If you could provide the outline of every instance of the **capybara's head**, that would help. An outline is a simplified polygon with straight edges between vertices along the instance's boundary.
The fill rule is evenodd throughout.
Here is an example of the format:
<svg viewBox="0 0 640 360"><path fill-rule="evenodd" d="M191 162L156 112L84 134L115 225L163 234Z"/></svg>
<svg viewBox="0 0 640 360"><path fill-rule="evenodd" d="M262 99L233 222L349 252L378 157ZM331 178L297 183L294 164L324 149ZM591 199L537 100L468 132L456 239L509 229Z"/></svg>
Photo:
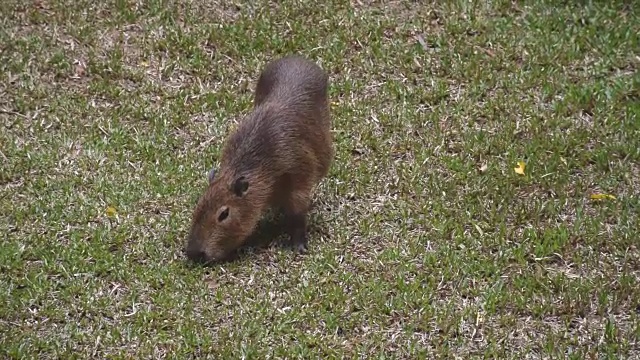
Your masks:
<svg viewBox="0 0 640 360"><path fill-rule="evenodd" d="M213 169L209 174L209 184L206 190L199 200L193 213L193 217L185 251L188 258L194 261L208 263L227 259L232 252L242 245L245 240L250 234L259 220L260 212L260 205L255 203L261 199L254 188L249 176L236 175L226 171L218 174Z"/></svg>

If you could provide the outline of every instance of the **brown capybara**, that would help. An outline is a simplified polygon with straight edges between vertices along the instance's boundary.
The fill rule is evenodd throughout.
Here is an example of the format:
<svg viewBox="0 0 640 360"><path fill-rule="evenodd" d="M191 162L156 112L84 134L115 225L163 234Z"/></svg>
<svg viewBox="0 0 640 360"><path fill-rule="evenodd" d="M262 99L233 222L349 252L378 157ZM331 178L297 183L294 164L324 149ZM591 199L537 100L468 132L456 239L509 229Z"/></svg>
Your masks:
<svg viewBox="0 0 640 360"><path fill-rule="evenodd" d="M222 153L219 169L210 171L208 187L199 200L194 211L190 232L185 250L188 258L200 262L209 262L223 260L242 245L253 232L265 211L270 208L282 210L285 216L286 228L295 251L301 253L307 251L307 217L313 189L327 175L334 156L328 95L328 75L316 64L299 56L290 55L271 62L265 67L258 80L252 112L241 121L225 143Z"/></svg>

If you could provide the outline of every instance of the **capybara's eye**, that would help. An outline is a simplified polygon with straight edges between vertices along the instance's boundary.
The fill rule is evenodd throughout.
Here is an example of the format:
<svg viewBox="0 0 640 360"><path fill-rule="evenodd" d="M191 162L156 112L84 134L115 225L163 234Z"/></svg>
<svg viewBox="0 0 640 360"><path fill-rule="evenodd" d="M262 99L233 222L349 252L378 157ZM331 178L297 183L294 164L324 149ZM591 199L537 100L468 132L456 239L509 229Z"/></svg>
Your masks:
<svg viewBox="0 0 640 360"><path fill-rule="evenodd" d="M228 217L229 213L229 208L225 208L219 215L218 217L218 221L221 222L225 220Z"/></svg>

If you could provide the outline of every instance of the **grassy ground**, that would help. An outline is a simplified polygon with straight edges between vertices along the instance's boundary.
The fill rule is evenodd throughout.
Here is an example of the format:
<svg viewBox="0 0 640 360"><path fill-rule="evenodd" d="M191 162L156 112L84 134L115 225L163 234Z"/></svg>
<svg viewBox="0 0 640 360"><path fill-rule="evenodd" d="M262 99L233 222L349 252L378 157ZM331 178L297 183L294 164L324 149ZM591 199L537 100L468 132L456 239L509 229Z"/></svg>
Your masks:
<svg viewBox="0 0 640 360"><path fill-rule="evenodd" d="M304 357L380 357L619 358L640 356L640 259L638 238L640 203L640 9L617 1L575 5L551 1L450 2L443 5L416 5L411 2L332 1L234 2L7 0L0 4L0 242L0 353L2 357L127 358L216 354L229 358ZM337 156L329 177L319 187L311 217L310 254L297 257L283 247L245 249L239 261L210 268L190 266L181 253L192 211L230 125L248 111L255 79L266 61L293 51L314 59L330 73ZM524 174L516 173L517 161L525 162ZM616 198L592 199L593 194L610 194Z"/></svg>

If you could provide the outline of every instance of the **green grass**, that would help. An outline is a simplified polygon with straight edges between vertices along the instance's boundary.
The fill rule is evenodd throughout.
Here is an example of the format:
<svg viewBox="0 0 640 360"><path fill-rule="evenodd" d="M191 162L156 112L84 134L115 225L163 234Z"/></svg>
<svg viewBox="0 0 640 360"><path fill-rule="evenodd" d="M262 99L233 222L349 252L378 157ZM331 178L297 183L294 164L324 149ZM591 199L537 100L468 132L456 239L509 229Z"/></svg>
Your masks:
<svg viewBox="0 0 640 360"><path fill-rule="evenodd" d="M640 10L621 1L568 2L541 1L449 2L426 6L397 0L384 6L366 1L205 2L10 0L0 4L0 260L0 353L3 358L145 358L217 355L223 358L470 358L640 358L640 118ZM192 211L231 124L249 111L255 79L267 61L293 51L315 60L330 73L337 156L330 174L318 189L311 218L310 254L296 257L284 247L248 248L238 261L209 268L189 265L182 253ZM591 201L594 193L613 194L615 199ZM514 173L517 161L526 161L525 176Z"/></svg>

